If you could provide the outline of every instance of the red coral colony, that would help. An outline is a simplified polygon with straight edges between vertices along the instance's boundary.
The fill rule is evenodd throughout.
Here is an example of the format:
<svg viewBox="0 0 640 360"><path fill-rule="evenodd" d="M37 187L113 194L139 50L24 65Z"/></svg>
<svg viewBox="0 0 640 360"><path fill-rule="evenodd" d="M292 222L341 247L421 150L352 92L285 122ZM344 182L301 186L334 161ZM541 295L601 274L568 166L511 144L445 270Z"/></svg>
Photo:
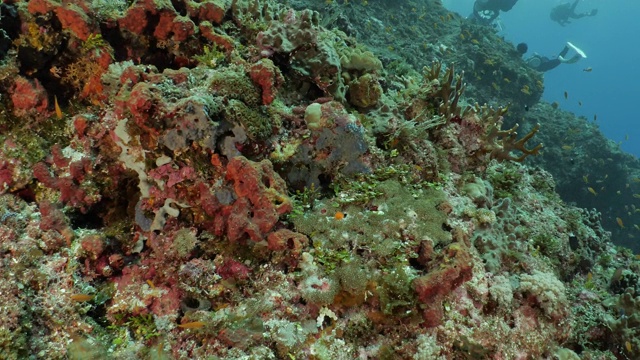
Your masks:
<svg viewBox="0 0 640 360"><path fill-rule="evenodd" d="M446 11L438 1L413 2L293 1L287 6L272 0L13 1L0 4L0 84L4 95L0 97L0 359L640 359L638 259L612 244L599 213L568 205L559 199L551 173L529 163L557 150L537 145L544 136L544 114L534 121L524 118L522 106L544 108L540 73L523 67L511 44L499 41L473 56L512 56L511 60L474 59L454 67L477 38L497 36L490 30ZM375 40L402 33L401 16L409 16L408 25L425 33L396 41L424 39L423 55L395 54ZM484 83L485 72L512 78L501 90ZM471 98L512 108L472 104ZM426 64L408 62L408 58L430 59Z"/></svg>

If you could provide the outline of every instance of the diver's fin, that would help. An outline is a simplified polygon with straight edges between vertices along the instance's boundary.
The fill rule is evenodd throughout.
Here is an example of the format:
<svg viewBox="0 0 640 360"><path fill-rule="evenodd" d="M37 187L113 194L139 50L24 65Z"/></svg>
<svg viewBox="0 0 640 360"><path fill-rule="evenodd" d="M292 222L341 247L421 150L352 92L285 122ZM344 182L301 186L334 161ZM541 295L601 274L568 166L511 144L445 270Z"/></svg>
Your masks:
<svg viewBox="0 0 640 360"><path fill-rule="evenodd" d="M579 48L574 45L570 42L567 42L566 44L577 53L580 57L585 58L587 58L587 55Z"/></svg>
<svg viewBox="0 0 640 360"><path fill-rule="evenodd" d="M579 54L575 54L575 55L568 59L563 58L565 57L559 56L558 57L558 58L561 62L562 63L572 64L577 62L581 59L584 58Z"/></svg>

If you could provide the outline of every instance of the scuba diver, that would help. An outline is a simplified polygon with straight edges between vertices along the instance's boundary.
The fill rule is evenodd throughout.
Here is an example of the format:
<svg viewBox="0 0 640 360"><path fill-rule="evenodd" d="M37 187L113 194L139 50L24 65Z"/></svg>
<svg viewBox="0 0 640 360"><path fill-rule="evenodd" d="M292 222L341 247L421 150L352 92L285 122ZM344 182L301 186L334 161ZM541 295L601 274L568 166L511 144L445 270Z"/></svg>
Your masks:
<svg viewBox="0 0 640 360"><path fill-rule="evenodd" d="M580 0L575 0L572 4L568 2L559 5L555 7L551 10L550 15L551 20L558 22L562 26L571 23L569 19L578 19L587 16L595 16L599 10L593 8L590 12L584 13L576 13L575 10Z"/></svg>
<svg viewBox="0 0 640 360"><path fill-rule="evenodd" d="M556 58L552 59L540 55L536 53L524 61L532 68L541 72L545 72L553 69L563 63L570 64L578 62L579 60L587 57L583 51L568 41L563 49ZM526 43L519 43L516 48L519 54L522 56L528 51L528 47ZM569 50L573 50L575 53L572 57L567 59L566 57Z"/></svg>
<svg viewBox="0 0 640 360"><path fill-rule="evenodd" d="M474 4L473 10L469 18L469 19L477 21L483 24L488 25L492 23L498 16L501 11L505 12L511 10L514 5L516 4L517 0L476 0Z"/></svg>

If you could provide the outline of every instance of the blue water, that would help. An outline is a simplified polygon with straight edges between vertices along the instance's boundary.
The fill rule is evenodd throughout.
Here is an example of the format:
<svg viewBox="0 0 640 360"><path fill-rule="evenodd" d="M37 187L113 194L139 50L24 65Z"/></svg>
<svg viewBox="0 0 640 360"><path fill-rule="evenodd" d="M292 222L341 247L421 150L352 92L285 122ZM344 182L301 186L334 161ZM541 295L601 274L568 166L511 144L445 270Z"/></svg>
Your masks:
<svg viewBox="0 0 640 360"><path fill-rule="evenodd" d="M499 33L515 44L525 41L529 46L529 51L525 57L535 52L553 58L563 47L566 41L570 41L585 51L588 57L575 64L564 64L544 74L545 84L544 100L561 104L561 108L592 120L597 113L597 123L608 138L621 143L622 149L640 157L640 40L640 0L605 1L601 0L583 0L578 6L576 12L587 12L594 8L599 9L596 16L572 20L571 24L564 27L549 19L550 8L569 0L519 0L512 10L499 16L504 29ZM471 11L474 0L442 0L445 7L466 17ZM583 72L586 67L594 68L592 72ZM565 90L568 94L568 100L563 99Z"/></svg>

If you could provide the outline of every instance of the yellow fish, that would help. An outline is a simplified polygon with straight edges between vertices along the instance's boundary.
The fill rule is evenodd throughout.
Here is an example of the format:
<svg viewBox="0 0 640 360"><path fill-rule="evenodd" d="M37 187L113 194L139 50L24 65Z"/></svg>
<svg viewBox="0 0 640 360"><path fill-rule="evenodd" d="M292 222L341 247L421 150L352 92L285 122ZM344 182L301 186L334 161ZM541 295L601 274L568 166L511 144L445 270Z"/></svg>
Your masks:
<svg viewBox="0 0 640 360"><path fill-rule="evenodd" d="M592 187L588 187L587 190L594 195L597 195L597 193Z"/></svg>
<svg viewBox="0 0 640 360"><path fill-rule="evenodd" d="M70 297L71 300L75 302L86 302L91 300L95 297L93 295L83 294L72 294Z"/></svg>
<svg viewBox="0 0 640 360"><path fill-rule="evenodd" d="M640 226L639 226L636 224L634 224L634 228L637 230L640 230ZM639 256L640 256L640 255L636 255Z"/></svg>
<svg viewBox="0 0 640 360"><path fill-rule="evenodd" d="M199 329L205 326L206 325L204 322L198 321L193 321L195 322L191 322L180 324L177 326L184 329Z"/></svg>
<svg viewBox="0 0 640 360"><path fill-rule="evenodd" d="M56 115L56 116L58 119L62 119L63 117L63 115L60 107L57 100L57 96L55 94L54 96L54 107Z"/></svg>
<svg viewBox="0 0 640 360"><path fill-rule="evenodd" d="M633 197L636 198L640 199L640 194L633 194Z"/></svg>
<svg viewBox="0 0 640 360"><path fill-rule="evenodd" d="M586 185L587 184L589 183L588 176L588 175L583 175L583 176L582 178Z"/></svg>
<svg viewBox="0 0 640 360"><path fill-rule="evenodd" d="M573 148L573 146L567 145L563 145L562 148L564 150L572 150Z"/></svg>
<svg viewBox="0 0 640 360"><path fill-rule="evenodd" d="M617 224L621 227L620 228L624 229L625 227L623 223L623 220L621 218L617 217L616 220Z"/></svg>

